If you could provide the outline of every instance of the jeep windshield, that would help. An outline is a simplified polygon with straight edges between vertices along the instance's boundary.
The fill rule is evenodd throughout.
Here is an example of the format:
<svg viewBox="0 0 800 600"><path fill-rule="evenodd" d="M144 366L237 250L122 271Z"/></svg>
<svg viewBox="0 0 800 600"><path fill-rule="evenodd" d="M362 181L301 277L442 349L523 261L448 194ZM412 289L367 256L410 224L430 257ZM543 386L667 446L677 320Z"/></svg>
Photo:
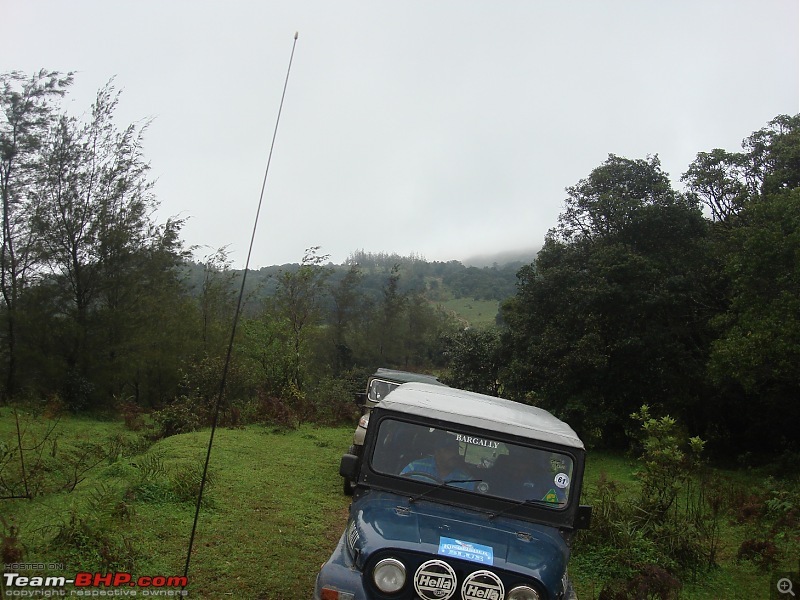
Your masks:
<svg viewBox="0 0 800 600"><path fill-rule="evenodd" d="M570 483L573 471L573 459L568 455L550 450L474 435L386 418L381 421L371 462L372 469L378 473L399 478L409 478L435 486L452 486L480 495L491 496L523 503L528 502L557 509L566 505L570 494Z"/></svg>
<svg viewBox="0 0 800 600"><path fill-rule="evenodd" d="M367 395L368 394L369 401L378 402L401 384L380 379L372 379L369 383Z"/></svg>

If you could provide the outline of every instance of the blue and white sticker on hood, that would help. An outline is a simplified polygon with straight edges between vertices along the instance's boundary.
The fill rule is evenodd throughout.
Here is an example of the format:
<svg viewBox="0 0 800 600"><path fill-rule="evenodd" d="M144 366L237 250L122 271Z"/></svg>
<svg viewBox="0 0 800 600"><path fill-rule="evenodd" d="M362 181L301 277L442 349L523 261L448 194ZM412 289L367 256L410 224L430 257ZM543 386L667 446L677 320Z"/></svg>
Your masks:
<svg viewBox="0 0 800 600"><path fill-rule="evenodd" d="M456 558L486 565L493 565L494 555L493 548L489 546L468 542L447 537L440 537L438 555Z"/></svg>

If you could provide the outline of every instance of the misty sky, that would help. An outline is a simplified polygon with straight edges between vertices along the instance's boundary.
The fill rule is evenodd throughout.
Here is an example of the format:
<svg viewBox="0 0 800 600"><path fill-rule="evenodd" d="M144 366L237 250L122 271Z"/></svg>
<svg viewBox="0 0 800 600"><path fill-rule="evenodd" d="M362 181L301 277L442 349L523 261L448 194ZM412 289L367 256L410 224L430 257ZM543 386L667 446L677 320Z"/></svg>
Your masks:
<svg viewBox="0 0 800 600"><path fill-rule="evenodd" d="M466 260L472 256L540 246L548 229L555 226L569 187L585 177L611 153L634 159L657 153L675 185L697 153L718 147L738 151L743 139L777 115L800 112L798 0L708 0L648 1L554 0L308 1L0 0L4 31L0 39L0 71L77 71L68 109L76 115L88 111L97 90L112 77L123 92L116 118L119 128L152 117L144 151L151 164L161 221L173 215L188 218L182 237L200 259L225 245L236 267L244 265L294 34L300 32L250 267L299 262L306 248L317 246L339 264L355 250L421 255L429 260Z"/></svg>

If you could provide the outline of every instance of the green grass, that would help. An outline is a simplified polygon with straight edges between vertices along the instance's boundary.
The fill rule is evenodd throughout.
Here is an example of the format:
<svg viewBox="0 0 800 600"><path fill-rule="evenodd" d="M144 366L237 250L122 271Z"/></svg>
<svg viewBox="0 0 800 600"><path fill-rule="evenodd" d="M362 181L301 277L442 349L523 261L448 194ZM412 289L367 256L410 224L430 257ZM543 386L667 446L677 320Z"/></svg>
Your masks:
<svg viewBox="0 0 800 600"><path fill-rule="evenodd" d="M310 597L316 572L335 546L344 524L349 500L342 495L337 463L352 438L352 429L302 427L296 431L282 432L258 426L239 429L217 429L211 460L211 480L196 532L189 574L189 592L193 598L248 598L289 599ZM4 500L1 506L6 523L17 528L19 541L26 549L24 561L64 564L64 571L48 575L66 575L80 571L105 571L102 553L110 546L118 561L114 570L125 571L129 566L136 576L178 576L183 574L195 505L175 497L173 481L179 472L196 471L204 460L209 434L208 430L160 440L143 455L128 456L98 465L72 492L58 491L30 500ZM61 421L63 448L69 433L100 440L122 433L122 424L68 418ZM128 506L127 517L120 519L96 513L97 495L104 490ZM52 541L58 532L64 530L97 537L100 547L57 547ZM165 470L144 486L138 485L146 456L159 456ZM0 439L8 443L15 439L8 425L10 410L0 410ZM47 422L28 423L29 440L34 429L41 431ZM73 525L72 514L89 524L82 529ZM6 475L15 467L8 464Z"/></svg>
<svg viewBox="0 0 800 600"><path fill-rule="evenodd" d="M713 469L713 474L723 489L730 492L726 500L731 505L720 517L720 540L717 552L717 566L709 571L701 572L683 581L679 598L698 600L750 600L758 598L770 598L773 573L800 571L800 535L796 526L780 535L779 563L770 569L759 566L747 560L737 561L738 550L745 539L766 537L767 530L774 526L765 524L766 520L755 518L748 523L739 523L735 515L737 494L769 490L770 475L769 471ZM634 474L640 465L636 459L618 454L591 450L587 456L585 485L589 488L595 485L602 473L608 478L621 484L620 493L630 498L635 491L636 479ZM597 569L592 556L581 556L579 551L572 558L570 572L580 600L592 600L598 597L605 580L601 569Z"/></svg>
<svg viewBox="0 0 800 600"><path fill-rule="evenodd" d="M305 426L288 433L259 425L238 429L217 429L211 460L211 477L197 530L189 575L188 589L192 598L238 598L291 599L311 597L316 572L333 550L345 524L349 499L342 495L337 463L352 438L352 427L320 428ZM18 546L24 548L24 561L63 563L63 571L48 574L68 576L79 571L131 570L136 576L182 576L194 512L194 502L180 497L193 482L204 459L209 431L167 437L146 450L141 434L125 430L123 423L68 417L59 422L56 459L90 441L120 445L120 453L97 464L72 491L54 490L30 500L0 500L1 533L8 535L8 525L18 528ZM740 542L752 533L725 517L719 568L685 583L680 598L768 598L770 574L747 562L734 561ZM589 452L587 478L591 486L603 472L629 490L637 462L611 453ZM587 558L575 554L571 570L581 600L596 599L603 584ZM0 441L15 446L16 432L9 408L0 409ZM23 419L27 427L25 443L32 447L50 421ZM763 476L741 471L723 473L737 484L759 486ZM796 557L784 551L778 569L797 570ZM0 475L6 478L14 473L16 463L11 462ZM787 542L786 549L800 547L798 540ZM37 451L28 450L31 463Z"/></svg>
<svg viewBox="0 0 800 600"><path fill-rule="evenodd" d="M485 327L494 325L496 316L499 308L499 302L495 300L477 300L470 298L461 298L457 299L453 298L448 300L440 301L436 303L445 310L454 313L462 320L468 324L475 327Z"/></svg>

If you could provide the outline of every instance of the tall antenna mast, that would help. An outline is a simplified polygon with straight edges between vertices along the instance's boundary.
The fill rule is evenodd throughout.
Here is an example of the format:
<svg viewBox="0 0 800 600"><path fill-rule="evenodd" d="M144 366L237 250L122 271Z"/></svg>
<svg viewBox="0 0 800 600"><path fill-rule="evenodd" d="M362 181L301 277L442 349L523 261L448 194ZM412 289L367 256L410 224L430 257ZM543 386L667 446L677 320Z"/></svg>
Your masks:
<svg viewBox="0 0 800 600"><path fill-rule="evenodd" d="M189 541L184 571L184 580L188 582L188 575L191 557L208 470L211 454L220 408L226 385L226 382L238 320L240 315L246 280L264 195L279 124L289 79L295 49L299 32L295 32L293 43L282 94L276 120L255 217L239 294L221 379L214 410L212 423L196 506L192 529Z"/></svg>

